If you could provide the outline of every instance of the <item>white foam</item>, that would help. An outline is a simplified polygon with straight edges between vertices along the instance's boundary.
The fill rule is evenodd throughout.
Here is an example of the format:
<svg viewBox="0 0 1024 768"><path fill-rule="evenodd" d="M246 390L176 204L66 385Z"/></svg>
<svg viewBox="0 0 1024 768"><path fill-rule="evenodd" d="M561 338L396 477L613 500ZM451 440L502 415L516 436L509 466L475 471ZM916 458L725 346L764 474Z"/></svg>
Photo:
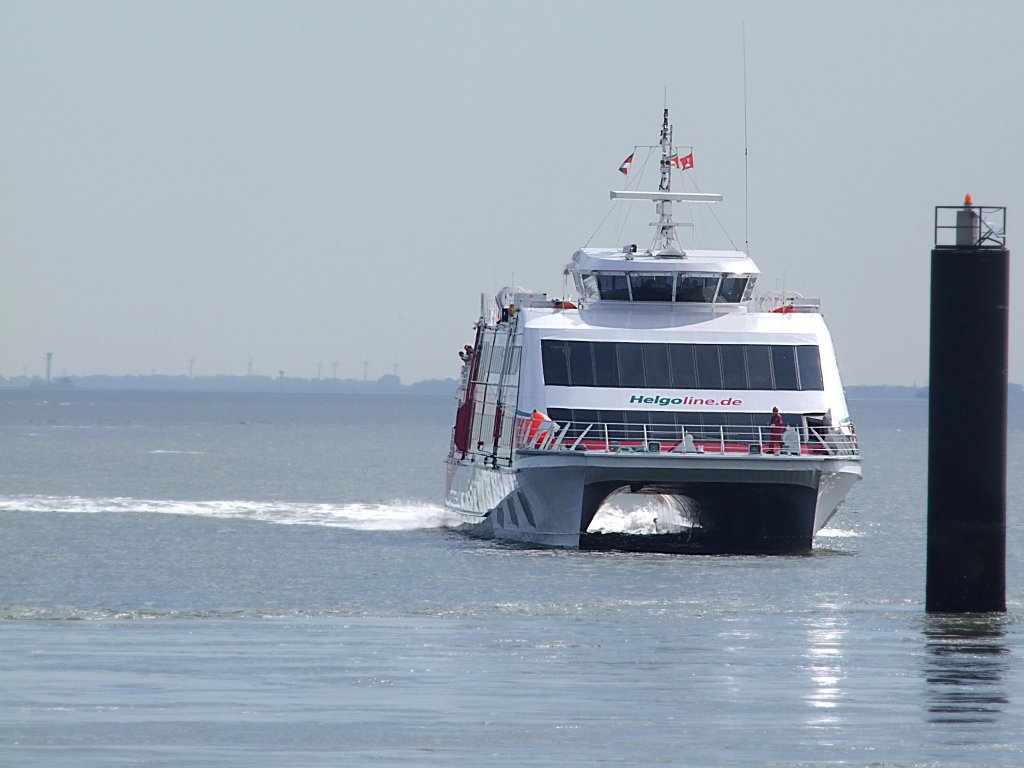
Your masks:
<svg viewBox="0 0 1024 768"><path fill-rule="evenodd" d="M372 531L429 529L444 527L447 516L443 506L421 502L361 503L342 504L244 501L238 500L210 501L155 500L118 497L98 498L36 496L0 497L0 511L58 512L91 514L106 513L142 513L167 514L228 519L246 519L286 525L314 525Z"/></svg>
<svg viewBox="0 0 1024 768"><path fill-rule="evenodd" d="M657 533L656 528L657 509L654 505L628 509L609 504L601 507L588 528L589 532L645 534Z"/></svg>
<svg viewBox="0 0 1024 768"><path fill-rule="evenodd" d="M861 537L865 534L859 532L845 529L834 529L826 527L819 531L816 536L819 538L850 538Z"/></svg>
<svg viewBox="0 0 1024 768"><path fill-rule="evenodd" d="M340 504L238 500L192 501L144 499L121 497L97 498L42 496L0 496L0 513L11 511L81 513L140 513L167 514L227 519L245 519L285 525L312 525L370 531L399 531L442 528L455 524L452 517L442 505L416 501L395 501L387 503L356 503ZM658 533L657 518L666 516L668 509L653 496L648 503L619 505L613 501L601 507L589 528L591 532L646 534ZM852 538L864 535L852 530L826 528L817 534L819 538Z"/></svg>

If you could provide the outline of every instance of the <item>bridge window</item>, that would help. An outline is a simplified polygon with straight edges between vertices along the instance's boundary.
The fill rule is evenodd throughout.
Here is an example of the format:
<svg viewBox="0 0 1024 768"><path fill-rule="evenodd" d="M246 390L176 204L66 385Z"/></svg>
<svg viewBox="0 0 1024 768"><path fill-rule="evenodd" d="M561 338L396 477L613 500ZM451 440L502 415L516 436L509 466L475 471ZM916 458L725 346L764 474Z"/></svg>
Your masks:
<svg viewBox="0 0 1024 768"><path fill-rule="evenodd" d="M629 286L627 275L623 274L597 274L597 280L598 288L602 299L627 301L630 300Z"/></svg>
<svg viewBox="0 0 1024 768"><path fill-rule="evenodd" d="M702 302L706 303L714 301L719 281L719 275L693 275L680 273L680 278L677 284L676 302Z"/></svg>
<svg viewBox="0 0 1024 768"><path fill-rule="evenodd" d="M578 274L578 286L583 299L596 299L639 302L738 303L750 301L756 276L711 273L671 272L629 272L598 272Z"/></svg>
<svg viewBox="0 0 1024 768"><path fill-rule="evenodd" d="M738 277L736 276L724 276L722 280L721 287L716 301L720 303L737 303L743 300L744 295L747 282L747 276Z"/></svg>
<svg viewBox="0 0 1024 768"><path fill-rule="evenodd" d="M629 273L633 301L646 301L671 302L673 293L673 273L652 274L636 273Z"/></svg>

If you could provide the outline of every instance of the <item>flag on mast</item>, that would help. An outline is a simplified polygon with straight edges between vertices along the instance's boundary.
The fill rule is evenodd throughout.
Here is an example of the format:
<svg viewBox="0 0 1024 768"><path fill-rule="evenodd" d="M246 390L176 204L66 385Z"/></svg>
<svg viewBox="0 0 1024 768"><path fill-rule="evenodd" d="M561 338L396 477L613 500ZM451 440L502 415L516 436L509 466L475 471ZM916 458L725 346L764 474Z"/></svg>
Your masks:
<svg viewBox="0 0 1024 768"><path fill-rule="evenodd" d="M691 152L681 158L675 155L670 159L675 165L677 169L687 170L693 168L694 164L693 153Z"/></svg>
<svg viewBox="0 0 1024 768"><path fill-rule="evenodd" d="M635 152L632 153L623 161L618 170L624 175L627 175L634 157Z"/></svg>

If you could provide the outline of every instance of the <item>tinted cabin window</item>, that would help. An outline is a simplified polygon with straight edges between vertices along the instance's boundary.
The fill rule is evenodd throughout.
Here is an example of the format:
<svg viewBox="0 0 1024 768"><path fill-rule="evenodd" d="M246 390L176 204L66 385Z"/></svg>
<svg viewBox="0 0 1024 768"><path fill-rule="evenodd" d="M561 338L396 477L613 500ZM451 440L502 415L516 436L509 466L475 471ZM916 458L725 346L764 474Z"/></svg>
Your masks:
<svg viewBox="0 0 1024 768"><path fill-rule="evenodd" d="M718 277L684 275L680 275L677 283L676 302L712 302L714 298L718 283Z"/></svg>
<svg viewBox="0 0 1024 768"><path fill-rule="evenodd" d="M596 380L596 385L600 387L619 387L619 379L616 349L618 345L612 342L593 342L593 350Z"/></svg>
<svg viewBox="0 0 1024 768"><path fill-rule="evenodd" d="M630 273L630 279L633 301L651 301L672 302L673 278L672 274L662 275Z"/></svg>
<svg viewBox="0 0 1024 768"><path fill-rule="evenodd" d="M595 381L594 377L593 362L591 347L591 343L583 341L569 341L567 345L569 366L569 377L571 386L594 386Z"/></svg>
<svg viewBox="0 0 1024 768"><path fill-rule="evenodd" d="M728 276L723 278L717 301L718 302L736 303L740 302L743 298L747 280L747 277L738 277Z"/></svg>
<svg viewBox="0 0 1024 768"><path fill-rule="evenodd" d="M602 299L611 300L619 300L628 301L630 298L626 274L602 274L597 276L597 280L600 293Z"/></svg>
<svg viewBox="0 0 1024 768"><path fill-rule="evenodd" d="M557 422L566 422L574 420L574 412L572 409L550 408L546 410L549 418Z"/></svg>
<svg viewBox="0 0 1024 768"><path fill-rule="evenodd" d="M627 387L641 388L645 386L645 380L641 344L627 344L618 344L618 362L620 386Z"/></svg>
<svg viewBox="0 0 1024 768"><path fill-rule="evenodd" d="M756 282L757 279L756 276L750 276L747 280L746 285L742 299L745 302L751 299Z"/></svg>
<svg viewBox="0 0 1024 768"><path fill-rule="evenodd" d="M613 428L608 428L608 436L610 440L623 440L626 434L624 429L621 425L625 424L626 420L626 412L622 411L600 411L601 416L603 423L618 425Z"/></svg>
<svg viewBox="0 0 1024 768"><path fill-rule="evenodd" d="M640 440L643 439L646 433L646 427L650 422L650 417L654 414L644 411L626 411L625 414L627 427L626 428L626 439Z"/></svg>
<svg viewBox="0 0 1024 768"><path fill-rule="evenodd" d="M793 346L771 345L772 363L776 390L797 390L796 359Z"/></svg>
<svg viewBox="0 0 1024 768"><path fill-rule="evenodd" d="M671 388L671 383L667 344L646 343L642 344L646 384L647 388Z"/></svg>
<svg viewBox="0 0 1024 768"><path fill-rule="evenodd" d="M669 348L673 387L679 389L692 389L697 387L697 381L693 345L689 344L672 344Z"/></svg>
<svg viewBox="0 0 1024 768"><path fill-rule="evenodd" d="M801 390L814 390L819 391L824 389L819 350L817 346L807 345L797 346L797 356Z"/></svg>
<svg viewBox="0 0 1024 768"><path fill-rule="evenodd" d="M745 351L750 390L770 390L774 389L771 365L771 356L770 347L766 345L745 345Z"/></svg>
<svg viewBox="0 0 1024 768"><path fill-rule="evenodd" d="M695 345L698 379L698 387L702 388L717 389L722 389L722 378L718 345Z"/></svg>
<svg viewBox="0 0 1024 768"><path fill-rule="evenodd" d="M542 340L541 349L545 384L559 386L569 386L568 363L566 349L566 342L559 340Z"/></svg>
<svg viewBox="0 0 1024 768"><path fill-rule="evenodd" d="M649 389L805 390L822 391L823 387L819 348L813 345L741 345L592 342L543 339L541 345L544 379L546 385ZM490 354L490 348L485 344L481 353ZM499 361L503 347L495 354Z"/></svg>
<svg viewBox="0 0 1024 768"><path fill-rule="evenodd" d="M606 432L609 439L615 441L642 439L645 431L648 440L674 441L681 439L684 429L696 439L717 442L724 437L727 442L748 443L757 439L760 430L770 423L771 413L730 412L636 411L594 410L550 408L547 415L562 426L571 421L573 425L563 435L572 439L582 436L588 425L594 425L583 440L603 442ZM789 426L800 426L799 414L784 414L784 421Z"/></svg>
<svg viewBox="0 0 1024 768"><path fill-rule="evenodd" d="M723 386L727 389L748 389L746 364L744 357L744 350L742 345L720 345L720 351Z"/></svg>

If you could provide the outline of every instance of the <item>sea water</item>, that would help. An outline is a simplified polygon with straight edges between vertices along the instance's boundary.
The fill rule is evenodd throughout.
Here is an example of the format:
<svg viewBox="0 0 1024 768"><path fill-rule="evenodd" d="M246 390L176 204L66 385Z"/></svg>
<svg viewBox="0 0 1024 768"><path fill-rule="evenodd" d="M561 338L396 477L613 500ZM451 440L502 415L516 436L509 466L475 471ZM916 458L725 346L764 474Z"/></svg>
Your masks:
<svg viewBox="0 0 1024 768"><path fill-rule="evenodd" d="M1024 530L1024 419L1012 414L1009 442L1008 614L965 617L928 616L925 612L926 401L853 401L866 476L808 556L692 556L535 550L466 538L445 528L442 467L454 417L451 398L421 396L68 392L0 391L0 766L436 766L691 765L1024 766L1024 646L1021 553ZM648 530L658 508L609 507L597 522L607 530Z"/></svg>

